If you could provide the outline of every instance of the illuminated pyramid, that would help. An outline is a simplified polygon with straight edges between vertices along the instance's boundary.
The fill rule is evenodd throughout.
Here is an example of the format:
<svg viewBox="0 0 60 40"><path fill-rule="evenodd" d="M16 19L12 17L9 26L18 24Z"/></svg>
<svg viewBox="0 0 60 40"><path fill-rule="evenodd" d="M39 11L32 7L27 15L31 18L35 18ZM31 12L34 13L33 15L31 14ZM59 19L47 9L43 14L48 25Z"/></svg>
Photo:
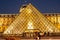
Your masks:
<svg viewBox="0 0 60 40"><path fill-rule="evenodd" d="M21 10L20 14L18 16L15 20L16 21L12 21L14 22L9 26L7 30L5 30L3 34L22 34L24 32L59 32L59 31L49 20L36 9L33 5L29 4L22 10Z"/></svg>

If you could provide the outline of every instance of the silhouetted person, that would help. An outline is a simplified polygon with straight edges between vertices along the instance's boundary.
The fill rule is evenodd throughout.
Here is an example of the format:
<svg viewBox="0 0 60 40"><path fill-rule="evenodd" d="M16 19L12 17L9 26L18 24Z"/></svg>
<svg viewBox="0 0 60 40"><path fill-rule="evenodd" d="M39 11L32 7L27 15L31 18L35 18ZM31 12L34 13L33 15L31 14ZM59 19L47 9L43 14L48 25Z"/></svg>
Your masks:
<svg viewBox="0 0 60 40"><path fill-rule="evenodd" d="M36 40L40 39L41 37L39 32L35 32L36 36Z"/></svg>

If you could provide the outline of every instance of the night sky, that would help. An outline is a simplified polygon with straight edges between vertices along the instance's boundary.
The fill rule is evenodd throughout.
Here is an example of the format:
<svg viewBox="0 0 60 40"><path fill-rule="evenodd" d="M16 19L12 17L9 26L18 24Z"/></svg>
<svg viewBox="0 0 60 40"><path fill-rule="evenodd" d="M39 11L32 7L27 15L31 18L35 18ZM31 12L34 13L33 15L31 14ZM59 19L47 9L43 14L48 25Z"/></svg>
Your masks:
<svg viewBox="0 0 60 40"><path fill-rule="evenodd" d="M21 6L21 5L31 3L41 12L43 13L52 12L53 13L60 12L60 0L0 0L0 13L4 13L2 14L7 13L18 13Z"/></svg>

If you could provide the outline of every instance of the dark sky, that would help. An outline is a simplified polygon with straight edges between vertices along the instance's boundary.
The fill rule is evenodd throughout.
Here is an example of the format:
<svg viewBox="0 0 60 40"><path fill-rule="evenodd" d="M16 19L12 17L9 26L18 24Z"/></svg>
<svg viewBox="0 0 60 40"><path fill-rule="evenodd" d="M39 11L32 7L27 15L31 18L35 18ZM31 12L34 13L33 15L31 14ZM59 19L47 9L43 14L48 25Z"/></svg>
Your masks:
<svg viewBox="0 0 60 40"><path fill-rule="evenodd" d="M49 12L53 12L51 13L56 12L60 12L60 0L0 0L0 13L18 13L21 5L24 4L32 3L39 11L44 13Z"/></svg>

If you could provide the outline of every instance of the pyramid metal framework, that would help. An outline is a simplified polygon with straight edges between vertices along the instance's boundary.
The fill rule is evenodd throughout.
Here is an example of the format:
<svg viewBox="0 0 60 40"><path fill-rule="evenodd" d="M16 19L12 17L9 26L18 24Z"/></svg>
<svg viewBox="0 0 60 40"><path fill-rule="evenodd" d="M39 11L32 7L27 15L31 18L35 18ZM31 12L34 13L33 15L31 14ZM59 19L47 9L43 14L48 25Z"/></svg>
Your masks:
<svg viewBox="0 0 60 40"><path fill-rule="evenodd" d="M7 29L8 30L5 30L3 34L22 34L24 32L39 32L37 31L42 32L59 32L59 29L56 28L55 25L54 25L43 15L31 4L29 4L25 7L27 8L23 8L25 9L21 11L18 16L13 22Z"/></svg>

